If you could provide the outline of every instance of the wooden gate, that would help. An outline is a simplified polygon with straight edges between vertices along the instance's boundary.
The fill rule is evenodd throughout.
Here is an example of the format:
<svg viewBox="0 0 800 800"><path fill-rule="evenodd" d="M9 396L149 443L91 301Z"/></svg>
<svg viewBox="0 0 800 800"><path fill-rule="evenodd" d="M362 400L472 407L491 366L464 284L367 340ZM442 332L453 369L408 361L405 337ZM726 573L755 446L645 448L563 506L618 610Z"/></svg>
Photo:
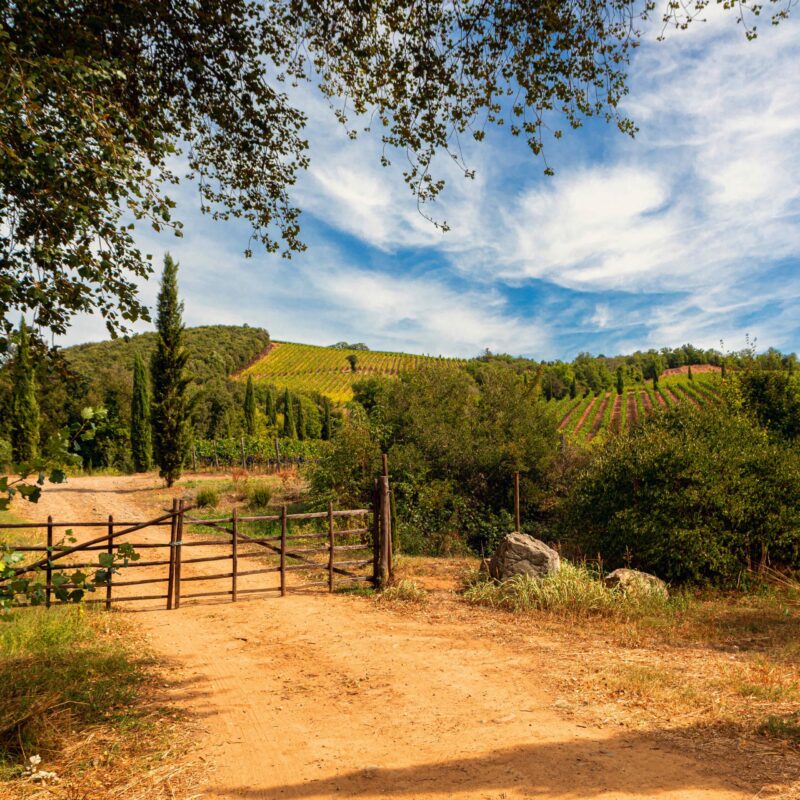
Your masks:
<svg viewBox="0 0 800 800"><path fill-rule="evenodd" d="M123 542L137 554L97 588L102 597L89 596L86 602L104 603L106 608L119 601L165 601L167 609L179 609L182 600L228 596L234 603L243 595L274 592L284 596L288 592L327 588L328 592L363 582L382 589L392 578L392 535L388 476L384 462L384 474L375 483L372 508L336 510L330 502L326 511L290 514L284 505L278 515L240 516L236 508L229 517L203 519L189 514L197 509L175 499L171 511L146 522L115 522L111 516L107 522L57 522L0 524L0 531L11 529L46 529L46 544L12 547L15 552L41 554L40 558L16 568L15 577L43 575L45 604L51 606L53 595L76 587L58 576L72 571L98 569L103 564L86 560L88 554L120 555ZM60 531L78 528L105 528L105 534L74 545L57 538ZM227 562L226 571L208 570L218 562ZM131 534L148 535L131 542ZM160 557L149 557L145 554L160 552ZM147 594L153 586L163 590ZM149 574L137 572L146 567Z"/></svg>

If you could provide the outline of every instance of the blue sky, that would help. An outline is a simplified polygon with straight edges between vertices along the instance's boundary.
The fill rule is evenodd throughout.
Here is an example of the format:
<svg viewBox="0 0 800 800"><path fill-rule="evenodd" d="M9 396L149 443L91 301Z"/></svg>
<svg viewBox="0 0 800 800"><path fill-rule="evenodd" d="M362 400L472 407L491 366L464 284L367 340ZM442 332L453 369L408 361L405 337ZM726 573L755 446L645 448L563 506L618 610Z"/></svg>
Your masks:
<svg viewBox="0 0 800 800"><path fill-rule="evenodd" d="M342 340L366 342L371 348L460 356L472 356L484 349L540 358L572 358L580 351L610 354L685 343L738 350L749 332L761 348L800 349L800 19L794 18L771 30L765 23L757 41L747 42L732 14L712 20L658 42L652 33L634 56L625 108L641 129L634 140L597 121L547 144L547 157L556 177L544 176L543 163L503 130L492 131L485 143L467 148L466 158L477 177L466 181L442 159L440 167L449 184L431 213L452 227L443 234L420 215L398 169L380 167L375 139L349 140L322 99L309 89L299 99L308 114L312 164L295 192L308 250L289 261L257 251L251 260L243 257L249 231L237 223L215 223L200 214L196 189L186 184L175 194L185 226L183 239L142 231L139 242L158 262L167 249L178 259L187 325L247 323L267 328L275 339L324 344ZM61 344L106 338L101 320L81 317ZM140 287L145 300L154 303L158 276Z"/></svg>

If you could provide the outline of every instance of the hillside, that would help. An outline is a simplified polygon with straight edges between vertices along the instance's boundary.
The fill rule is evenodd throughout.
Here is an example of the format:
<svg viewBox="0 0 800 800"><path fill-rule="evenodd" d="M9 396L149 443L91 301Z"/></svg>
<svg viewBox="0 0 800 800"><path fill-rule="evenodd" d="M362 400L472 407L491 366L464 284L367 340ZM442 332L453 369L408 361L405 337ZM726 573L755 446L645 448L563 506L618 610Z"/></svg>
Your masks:
<svg viewBox="0 0 800 800"><path fill-rule="evenodd" d="M203 383L214 378L224 378L244 367L268 347L270 341L268 332L264 329L241 326L212 325L189 328L185 330L185 343L189 354L188 371L195 383ZM64 348L63 354L72 368L92 381L103 380L103 374L123 372L130 373L135 355L139 353L148 361L157 341L155 331L124 338Z"/></svg>
<svg viewBox="0 0 800 800"><path fill-rule="evenodd" d="M588 442L611 433L623 432L658 408L664 408L686 402L699 406L717 401L719 390L719 378L708 372L690 381L686 375L676 370L671 374L665 374L656 392L649 382L639 387L628 387L621 396L614 392L605 392L598 395L590 394L586 397L568 398L550 402L561 418L559 429L573 441Z"/></svg>
<svg viewBox="0 0 800 800"><path fill-rule="evenodd" d="M352 387L355 382L373 376L394 376L416 369L425 364L460 366L467 362L462 359L448 359L410 354L347 349L282 342L273 342L267 353L239 373L236 377L242 379L252 376L255 383L272 384L279 388L297 392L319 393L327 396L336 402L344 402L353 398ZM355 372L348 360L348 356L356 356Z"/></svg>

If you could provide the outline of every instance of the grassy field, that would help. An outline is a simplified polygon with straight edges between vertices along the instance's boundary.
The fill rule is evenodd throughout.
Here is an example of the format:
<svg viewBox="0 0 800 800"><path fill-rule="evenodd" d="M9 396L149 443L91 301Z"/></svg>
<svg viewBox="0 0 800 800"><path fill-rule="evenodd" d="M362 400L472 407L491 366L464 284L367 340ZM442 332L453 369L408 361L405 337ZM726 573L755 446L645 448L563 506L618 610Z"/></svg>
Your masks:
<svg viewBox="0 0 800 800"><path fill-rule="evenodd" d="M620 397L614 392L575 398L565 398L551 403L560 421L558 429L573 441L584 443L604 438L610 434L623 432L638 421L658 408L667 408L687 402L700 406L717 401L720 389L719 378L712 374L703 374L690 380L684 375L672 375L661 378L657 392L650 383L637 387L628 387Z"/></svg>
<svg viewBox="0 0 800 800"><path fill-rule="evenodd" d="M425 364L437 363L458 367L466 362L459 359L448 359L410 354L340 349L284 342L274 342L274 347L265 355L237 375L241 381L252 375L254 381L276 385L280 389L303 392L317 392L327 396L336 402L345 402L353 398L352 387L355 382L374 376L394 376L416 369ZM346 358L354 354L357 361L355 372Z"/></svg>

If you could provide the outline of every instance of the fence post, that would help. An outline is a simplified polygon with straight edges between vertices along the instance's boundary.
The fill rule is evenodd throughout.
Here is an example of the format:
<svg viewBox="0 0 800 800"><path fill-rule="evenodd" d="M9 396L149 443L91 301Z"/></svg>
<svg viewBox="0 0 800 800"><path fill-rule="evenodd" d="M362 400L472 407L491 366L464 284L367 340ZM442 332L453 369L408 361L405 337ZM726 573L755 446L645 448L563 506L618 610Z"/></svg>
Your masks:
<svg viewBox="0 0 800 800"><path fill-rule="evenodd" d="M387 454L383 454L383 472L380 483L381 488L380 497L380 512L381 526L379 575L380 587L385 588L390 582L392 578L392 541L390 495Z"/></svg>
<svg viewBox="0 0 800 800"><path fill-rule="evenodd" d="M182 549L184 501L180 500L178 503L178 509L175 550L176 550L175 561L175 590L174 609L180 608L181 582L181 571Z"/></svg>
<svg viewBox="0 0 800 800"><path fill-rule="evenodd" d="M169 563L167 601L167 610L171 610L173 607L174 587L175 581L176 545L177 517L177 499L173 499L169 548Z"/></svg>
<svg viewBox="0 0 800 800"><path fill-rule="evenodd" d="M110 611L112 602L112 570L110 566L107 579L105 609ZM113 538L113 515L109 515L108 520L108 536L107 553L112 556L114 547Z"/></svg>
<svg viewBox="0 0 800 800"><path fill-rule="evenodd" d="M246 470L247 468L246 458L245 454L245 450L244 437L242 436L240 441L241 447L241 452L242 468Z"/></svg>
<svg viewBox="0 0 800 800"><path fill-rule="evenodd" d="M328 509L329 546L328 580L329 586L329 592L334 592L334 554L335 538L334 531L333 508L333 504L329 500Z"/></svg>
<svg viewBox="0 0 800 800"><path fill-rule="evenodd" d="M281 537L280 560L280 588L281 596L285 596L286 590L286 545L287 523L287 507L283 504L281 515Z"/></svg>
<svg viewBox="0 0 800 800"><path fill-rule="evenodd" d="M380 563L379 559L380 549L380 492L378 479L374 479L372 503L373 515L372 535L373 553L373 585L378 587L380 579Z"/></svg>
<svg viewBox="0 0 800 800"><path fill-rule="evenodd" d="M196 450L196 446L193 442L192 449L192 470L195 474L197 471L197 461Z"/></svg>
<svg viewBox="0 0 800 800"><path fill-rule="evenodd" d="M514 473L514 505L515 527L515 531L520 532L521 530L520 503L520 474L518 471Z"/></svg>
<svg viewBox="0 0 800 800"><path fill-rule="evenodd" d="M232 514L232 598L232 602L237 602L237 584L238 562L238 509L234 507Z"/></svg>
<svg viewBox="0 0 800 800"><path fill-rule="evenodd" d="M46 567L46 606L48 609L51 605L52 579L52 571L51 562L53 542L53 525L52 516L48 516L47 523L47 537L48 559Z"/></svg>

